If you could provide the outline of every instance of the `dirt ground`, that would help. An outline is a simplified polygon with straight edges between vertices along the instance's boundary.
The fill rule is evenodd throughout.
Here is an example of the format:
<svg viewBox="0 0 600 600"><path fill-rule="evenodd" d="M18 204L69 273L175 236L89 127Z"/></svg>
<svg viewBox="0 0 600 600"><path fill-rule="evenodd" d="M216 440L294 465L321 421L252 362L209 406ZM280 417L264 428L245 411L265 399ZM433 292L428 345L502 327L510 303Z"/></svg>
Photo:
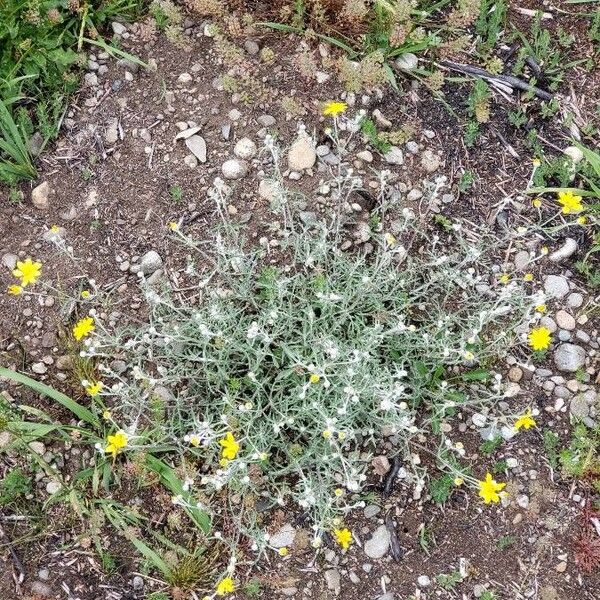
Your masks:
<svg viewBox="0 0 600 600"><path fill-rule="evenodd" d="M185 289L187 249L174 241L167 223L174 222L199 240L208 240L219 221L207 191L238 140L246 136L259 144L268 130L287 146L295 137L299 121L324 144L321 102L341 97L342 89L333 76L323 83L301 77L293 59L302 40L268 33L256 37L257 44L274 49L275 64L265 65L249 53L246 58L259 72L265 91L257 101L232 103L232 93L223 90L216 77L227 71L201 21L190 18L188 52L159 35L148 41L136 25L121 45L154 67L150 71L98 56L94 58L108 69L95 83L91 77L71 103L58 144L41 158L39 180L23 188L23 201L17 204L7 201L8 190L0 190L0 255L31 256L40 261L59 291L76 298L91 280L111 297L110 306L97 307L111 324L131 323L144 318L144 301L131 268L150 249L162 257L161 273L178 289ZM582 517L583 486L553 470L543 447L542 430L548 428L569 439L569 410L548 410L554 404L537 374L524 371L519 393L540 409L539 427L503 444L492 456L495 461L515 459L507 474L511 499L506 507L484 508L465 491L457 490L443 507L416 497L400 479L389 498L375 492L367 504L381 507L374 516L357 511L348 522L358 540L345 555L326 547L317 556L301 533L289 556L248 568L247 576L261 581L264 597L375 599L475 598L487 588L503 599L594 600L600 597L600 572L584 573L575 560L574 544ZM355 96L355 109L377 110L397 128L412 124L418 153L406 151L403 165L388 164L375 150L371 164L354 158L368 189L375 190L378 169L391 169L397 184L410 191L427 178L445 174L453 197L438 208L447 218L486 224L500 232L538 218L523 193L532 171L532 157L521 134L504 117L507 99L495 96L491 119L475 149L464 146L461 126L424 87L402 77L400 91ZM0 599L53 597L86 600L134 600L166 587L153 577L147 577L141 590L133 578L144 570L130 545L103 526L101 538L116 560L115 569L107 575L81 520L68 504L53 502L40 481L38 494L48 501L38 514L25 515L23 522L3 513L1 523L26 573L23 583L15 586L13 560L5 544L0 555ZM90 305L85 302L58 302L43 295L0 296L0 363L27 372L68 393L73 392L61 361L66 351L60 332ZM251 244L271 235L272 218L257 189L269 161L259 152L246 178L233 182L234 196L227 210ZM404 557L368 559L359 547L388 514L394 518ZM560 90L564 96L572 95L582 119L595 110L600 86L597 71L593 80L573 77ZM197 124L207 147L207 160L191 168L183 161L190 153L182 140L174 140L183 122ZM151 486L133 493L140 502L155 505L153 525L160 529L173 509L164 493ZM539 123L540 142L551 154L568 139L558 119ZM301 191L312 191L331 166L323 160L294 184ZM461 434L469 460L480 457L481 438L466 419ZM40 403L58 418L60 410L3 382L0 389L20 403ZM45 180L52 190L46 209L32 205L31 189ZM465 103L465 83L445 88L447 102L460 111ZM546 262L535 268L536 281L550 273L564 274L570 267ZM474 187L458 195L455 186L466 169L476 172ZM272 532L289 520L301 531L300 515L272 515ZM571 269L571 286L585 295L584 309L595 300ZM436 577L459 570L462 581L445 588ZM23 457L3 455L0 476L17 466ZM67 450L60 461L68 472L82 457ZM421 160L427 150L438 159L439 167L428 173ZM283 97L293 98L299 114L291 115L280 106ZM5 263L0 273L0 283L5 288L14 281ZM407 203L423 216L433 211L417 199ZM307 209L321 214L326 209L309 195ZM584 327L594 340L600 324L592 318ZM598 373L597 353L592 356L588 373ZM549 241L552 251L563 243L563 234ZM314 47L315 60L334 50ZM355 154L367 147L359 139L350 151ZM420 576L428 576L431 585L418 585ZM50 227L60 227L58 245Z"/></svg>

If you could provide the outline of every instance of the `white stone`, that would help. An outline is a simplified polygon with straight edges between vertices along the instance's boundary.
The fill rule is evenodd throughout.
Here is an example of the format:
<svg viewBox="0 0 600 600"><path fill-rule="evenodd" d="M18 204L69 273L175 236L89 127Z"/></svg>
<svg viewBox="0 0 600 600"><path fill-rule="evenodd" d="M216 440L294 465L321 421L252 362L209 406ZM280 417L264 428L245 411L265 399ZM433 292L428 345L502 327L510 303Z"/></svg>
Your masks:
<svg viewBox="0 0 600 600"><path fill-rule="evenodd" d="M224 177L227 179L232 180L241 179L247 174L248 170L247 164L245 161L237 159L231 159L224 162L221 169Z"/></svg>
<svg viewBox="0 0 600 600"><path fill-rule="evenodd" d="M314 165L317 157L315 148L311 141L304 135L298 137L291 146L288 155L288 166L293 171L301 171L312 168Z"/></svg>
<svg viewBox="0 0 600 600"><path fill-rule="evenodd" d="M48 182L44 180L44 182L37 186L32 190L31 196L33 205L37 208L41 210L45 210L49 208L49 198L52 191Z"/></svg>
<svg viewBox="0 0 600 600"><path fill-rule="evenodd" d="M234 148L234 153L238 158L245 159L250 159L256 155L257 151L257 147L254 141L247 137L243 137L236 144Z"/></svg>
<svg viewBox="0 0 600 600"><path fill-rule="evenodd" d="M205 163L207 159L207 148L205 140L201 136L197 135L192 135L185 139L185 143L188 148L201 163Z"/></svg>

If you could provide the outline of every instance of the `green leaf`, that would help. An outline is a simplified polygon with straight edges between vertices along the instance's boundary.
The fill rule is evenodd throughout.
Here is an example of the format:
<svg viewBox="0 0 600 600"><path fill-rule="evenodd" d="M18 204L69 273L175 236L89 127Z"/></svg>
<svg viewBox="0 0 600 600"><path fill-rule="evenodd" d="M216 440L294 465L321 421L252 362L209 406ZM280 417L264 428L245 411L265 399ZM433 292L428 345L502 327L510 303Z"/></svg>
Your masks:
<svg viewBox="0 0 600 600"><path fill-rule="evenodd" d="M148 64L144 62L136 56L119 49L113 46L108 44L100 39L94 40L84 37L83 40L87 43L97 46L101 48L113 56L118 56L125 59L130 61L144 68L149 68Z"/></svg>
<svg viewBox="0 0 600 600"><path fill-rule="evenodd" d="M466 381L486 381L490 379L491 375L490 371L486 369L476 369L463 373L461 376L462 379Z"/></svg>
<svg viewBox="0 0 600 600"><path fill-rule="evenodd" d="M37 393L44 395L54 400L69 410L79 419L95 427L99 426L99 422L96 416L92 412L64 394L48 386L25 375L0 366L0 377L4 377L25 385Z"/></svg>

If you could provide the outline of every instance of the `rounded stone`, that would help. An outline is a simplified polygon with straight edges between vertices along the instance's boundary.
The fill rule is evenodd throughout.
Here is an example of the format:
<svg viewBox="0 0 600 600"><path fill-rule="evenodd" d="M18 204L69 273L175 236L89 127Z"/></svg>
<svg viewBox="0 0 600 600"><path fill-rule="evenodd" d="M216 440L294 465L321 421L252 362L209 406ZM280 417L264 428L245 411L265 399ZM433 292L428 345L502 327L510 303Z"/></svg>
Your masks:
<svg viewBox="0 0 600 600"><path fill-rule="evenodd" d="M386 555L389 549L390 541L389 533L385 525L380 525L373 533L371 538L364 543L364 551L367 556L372 559L379 559Z"/></svg>
<svg viewBox="0 0 600 600"><path fill-rule="evenodd" d="M575 344L567 343L563 343L554 351L554 361L556 366L560 371L567 372L574 372L583 367L585 363L586 353L582 347Z"/></svg>
<svg viewBox="0 0 600 600"><path fill-rule="evenodd" d="M234 153L238 158L245 159L249 159L255 156L257 152L257 147L255 143L249 137L244 137L239 140L236 144L234 148Z"/></svg>
<svg viewBox="0 0 600 600"><path fill-rule="evenodd" d="M236 159L231 159L224 162L222 166L222 171L223 175L226 179L233 180L241 179L246 175L248 171L248 167L245 161Z"/></svg>
<svg viewBox="0 0 600 600"><path fill-rule="evenodd" d="M548 275L544 283L544 289L548 295L554 298L562 298L569 293L569 283L567 279L562 276L552 275Z"/></svg>
<svg viewBox="0 0 600 600"><path fill-rule="evenodd" d="M574 330L576 327L576 322L574 317L564 310L559 310L556 314L556 321L559 327L565 330L570 331Z"/></svg>

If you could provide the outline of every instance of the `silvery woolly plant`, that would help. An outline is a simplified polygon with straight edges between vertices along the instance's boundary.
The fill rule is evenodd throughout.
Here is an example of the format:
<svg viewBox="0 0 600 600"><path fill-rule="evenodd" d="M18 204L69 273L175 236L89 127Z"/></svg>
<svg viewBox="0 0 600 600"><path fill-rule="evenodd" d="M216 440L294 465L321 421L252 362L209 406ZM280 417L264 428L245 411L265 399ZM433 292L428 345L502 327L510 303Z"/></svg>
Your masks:
<svg viewBox="0 0 600 600"><path fill-rule="evenodd" d="M145 287L149 308L149 323L112 332L99 325L90 353L99 358L105 384L101 398L110 407L115 427L127 432L130 448L152 448L170 452L182 475L186 495L174 498L174 502L201 506L216 517L215 522L235 522L238 534L250 536L257 552L269 547L269 537L258 524L260 511L278 506L308 514L318 546L323 531L333 529L346 512L360 504L372 456L388 441L388 456L399 455L403 464L400 474L419 496L429 475L420 456L433 452L437 466L458 477L463 474L461 445L450 439L441 424L456 415L488 410L504 397L505 387L498 374L488 383L464 376L504 355L514 340L516 328L534 317L534 306L540 302L520 282L499 283L491 259L482 249L493 240L482 231L467 235L458 228L444 241L430 232L398 198L390 206L386 173L379 176L379 206L395 215L394 234L385 232L387 220L373 238L373 253L341 252L343 205L360 182L344 165L337 167L329 183L332 197L339 205L330 216L306 226L297 219L294 203L299 197L288 190L281 172L279 148L268 138L264 151L271 155L273 208L281 218L277 260L273 262L269 243L248 250L225 211L230 188L218 179L210 193L224 226L211 244L200 244L175 227L173 232L191 251L187 274L196 279L192 302L171 291ZM118 374L110 365L115 356L127 363L129 369Z"/></svg>

